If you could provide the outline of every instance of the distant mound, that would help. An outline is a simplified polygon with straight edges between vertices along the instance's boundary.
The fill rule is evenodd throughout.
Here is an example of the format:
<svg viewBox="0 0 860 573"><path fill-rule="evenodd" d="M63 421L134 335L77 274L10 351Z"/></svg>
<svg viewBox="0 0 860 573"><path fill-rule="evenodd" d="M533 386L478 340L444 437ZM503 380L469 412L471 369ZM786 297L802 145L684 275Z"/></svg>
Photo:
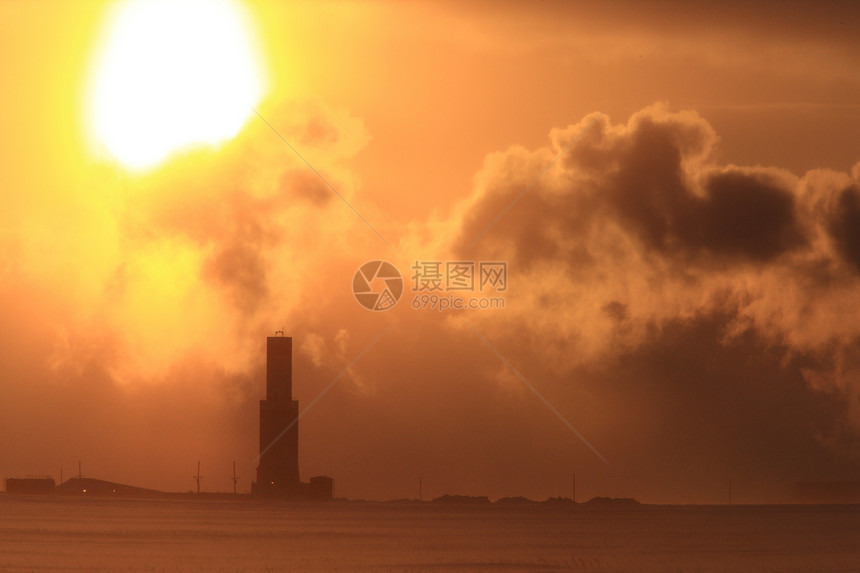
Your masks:
<svg viewBox="0 0 860 573"><path fill-rule="evenodd" d="M443 496L433 499L433 503L450 504L473 505L488 505L492 503L487 496L476 496L454 495L443 495Z"/></svg>
<svg viewBox="0 0 860 573"><path fill-rule="evenodd" d="M577 504L571 498L561 497L551 497L540 503L549 505L564 506L573 505Z"/></svg>
<svg viewBox="0 0 860 573"><path fill-rule="evenodd" d="M537 503L537 502L528 498L520 496L514 497L504 497L499 499L494 503L504 505L516 505L533 504Z"/></svg>
<svg viewBox="0 0 860 573"><path fill-rule="evenodd" d="M56 492L61 494L72 495L119 496L128 497L151 497L165 495L161 492L154 490L122 484L91 478L71 478L56 487Z"/></svg>
<svg viewBox="0 0 860 573"><path fill-rule="evenodd" d="M621 498L599 497L594 497L586 503L590 506L607 507L633 507L641 505L638 501L632 498Z"/></svg>

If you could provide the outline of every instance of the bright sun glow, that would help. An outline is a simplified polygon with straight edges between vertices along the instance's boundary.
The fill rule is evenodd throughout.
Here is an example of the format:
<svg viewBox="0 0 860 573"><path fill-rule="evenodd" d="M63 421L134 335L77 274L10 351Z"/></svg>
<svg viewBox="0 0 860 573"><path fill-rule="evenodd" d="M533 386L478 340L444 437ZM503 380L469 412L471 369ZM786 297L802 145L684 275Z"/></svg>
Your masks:
<svg viewBox="0 0 860 573"><path fill-rule="evenodd" d="M96 59L88 100L88 117L92 138L100 150L105 151L130 168L141 169L154 166L176 151L199 145L216 145L234 137L252 113L264 90L264 78L247 16L239 5L230 0L130 0L118 5L109 16Z"/></svg>

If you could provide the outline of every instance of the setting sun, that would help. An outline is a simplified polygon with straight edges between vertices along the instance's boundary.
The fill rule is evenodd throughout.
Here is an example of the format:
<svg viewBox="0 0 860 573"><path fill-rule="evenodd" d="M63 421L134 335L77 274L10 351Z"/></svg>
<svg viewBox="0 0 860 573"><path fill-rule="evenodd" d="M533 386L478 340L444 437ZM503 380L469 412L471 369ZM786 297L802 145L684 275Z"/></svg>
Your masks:
<svg viewBox="0 0 860 573"><path fill-rule="evenodd" d="M106 19L94 63L87 101L90 135L99 153L106 153L131 169L151 168L176 151L199 145L216 145L237 135L264 91L264 79L248 18L240 6L230 0L204 1L199 0L153 1L130 0L115 7Z"/></svg>

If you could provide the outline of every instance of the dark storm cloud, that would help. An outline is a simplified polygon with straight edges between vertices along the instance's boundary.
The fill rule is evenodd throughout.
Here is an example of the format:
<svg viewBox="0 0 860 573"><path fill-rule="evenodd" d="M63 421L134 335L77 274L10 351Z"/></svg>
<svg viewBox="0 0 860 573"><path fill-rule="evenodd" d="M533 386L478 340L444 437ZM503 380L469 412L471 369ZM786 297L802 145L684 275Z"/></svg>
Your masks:
<svg viewBox="0 0 860 573"><path fill-rule="evenodd" d="M753 260L766 261L787 251L803 246L804 242L795 214L795 203L792 190L762 175L754 173L748 174L738 171L733 172L728 170L710 176L705 185L707 196L697 206L697 216L691 218L700 225L689 230L691 240L715 252L748 257Z"/></svg>
<svg viewBox="0 0 860 573"><path fill-rule="evenodd" d="M717 139L709 125L696 116L670 115L654 109L636 115L622 132L611 128L603 117L573 146L563 163L567 168L561 177L537 184L484 240L510 243L521 260L553 259L565 254L579 261L587 257L581 243L585 233L613 219L652 252L686 260L737 259L763 263L805 244L796 216L794 192L789 181L763 169L716 168L702 164ZM506 176L493 175L483 195L468 211L460 245L468 244L482 223L486 225L522 191L524 179L514 172ZM577 133L573 132L556 142L562 150ZM509 163L504 168L509 172L517 166Z"/></svg>
<svg viewBox="0 0 860 573"><path fill-rule="evenodd" d="M605 201L625 224L636 230L639 237L649 248L695 254L700 252L759 261L765 261L802 244L802 239L795 217L792 190L764 173L726 169L708 173L703 177L687 164L713 145L711 132L703 125L687 124L671 119L645 116L633 125L627 136L608 146L588 140L608 157L598 160L598 165L613 165L601 181L601 173L595 175L597 201ZM588 169L581 159L579 164ZM702 189L695 188L701 181Z"/></svg>
<svg viewBox="0 0 860 573"><path fill-rule="evenodd" d="M860 186L853 185L841 191L838 198L837 209L831 216L829 223L829 229L840 253L848 263L854 266L856 270L860 273Z"/></svg>

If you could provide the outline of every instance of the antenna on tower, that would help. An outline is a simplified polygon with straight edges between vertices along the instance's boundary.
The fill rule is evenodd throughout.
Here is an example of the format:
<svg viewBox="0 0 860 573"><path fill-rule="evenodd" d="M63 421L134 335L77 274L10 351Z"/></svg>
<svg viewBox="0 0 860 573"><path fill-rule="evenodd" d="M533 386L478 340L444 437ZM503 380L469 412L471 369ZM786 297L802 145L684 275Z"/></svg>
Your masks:
<svg viewBox="0 0 860 573"><path fill-rule="evenodd" d="M237 494L237 483L239 479L236 474L236 463L234 459L233 464L233 475L232 479L233 483L233 491L234 495Z"/></svg>
<svg viewBox="0 0 860 573"><path fill-rule="evenodd" d="M282 338L285 334L284 327L282 327L282 329L276 331L275 334L277 336L281 336Z"/></svg>
<svg viewBox="0 0 860 573"><path fill-rule="evenodd" d="M191 476L195 479L197 488L197 493L199 496L200 492L200 479L201 481L202 477L200 474L200 462L198 459L197 469L197 473L195 476Z"/></svg>

